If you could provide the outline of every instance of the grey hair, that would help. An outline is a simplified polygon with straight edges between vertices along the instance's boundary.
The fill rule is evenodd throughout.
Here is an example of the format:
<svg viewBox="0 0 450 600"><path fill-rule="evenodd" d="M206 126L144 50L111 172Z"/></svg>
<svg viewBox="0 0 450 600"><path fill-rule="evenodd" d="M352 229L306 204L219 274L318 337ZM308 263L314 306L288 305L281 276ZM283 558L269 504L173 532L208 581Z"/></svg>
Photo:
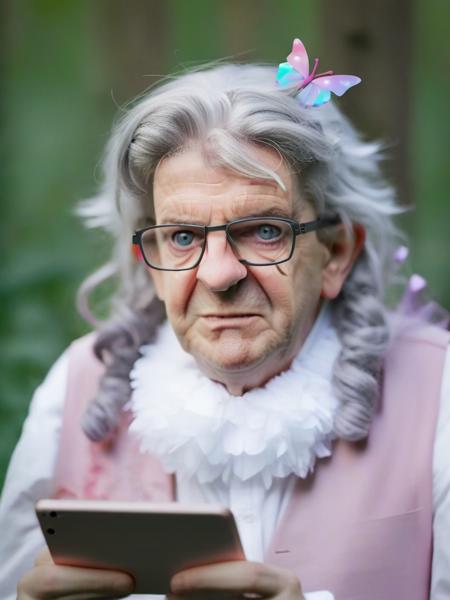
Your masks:
<svg viewBox="0 0 450 600"><path fill-rule="evenodd" d="M222 65L181 75L165 82L144 95L119 120L109 142L104 163L104 184L100 194L81 205L80 212L89 226L106 229L114 239L112 261L84 284L79 296L82 313L89 319L87 296L105 277L113 275L118 283L112 302L110 320L100 328L94 350L105 363L106 369L98 394L86 411L82 428L92 440L102 440L113 431L122 408L130 396L129 374L143 344L152 340L157 324L164 319L164 308L154 296L154 291L146 270L132 258L129 245L133 231L154 222L152 188L155 169L162 159L193 143L197 144L212 164L226 167L246 176L275 180L284 189L284 183L276 173L256 160L249 149L251 144L265 145L276 150L294 174L307 199L320 215L339 215L351 236L353 223L362 224L366 233L365 245L340 294L332 303L334 323L343 346L334 367L334 381L339 403L335 426L337 436L349 440L358 440L367 437L379 391L382 360L390 336L384 301L386 287L392 279L392 256L400 236L392 217L400 212L392 189L383 178L380 171L381 148L379 144L364 142L349 122L331 102L319 108L302 108L295 98L295 90L279 90L275 84L275 71L272 67L252 65Z"/></svg>

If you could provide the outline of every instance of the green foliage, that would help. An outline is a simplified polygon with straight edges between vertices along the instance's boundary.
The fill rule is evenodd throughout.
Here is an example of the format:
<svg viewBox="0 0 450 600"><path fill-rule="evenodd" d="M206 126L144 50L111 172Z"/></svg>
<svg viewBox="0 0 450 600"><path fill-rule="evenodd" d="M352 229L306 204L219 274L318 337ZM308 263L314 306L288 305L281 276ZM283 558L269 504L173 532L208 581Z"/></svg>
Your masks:
<svg viewBox="0 0 450 600"><path fill-rule="evenodd" d="M19 434L32 392L52 363L70 341L88 329L76 312L74 301L76 289L85 275L95 267L107 252L93 236L85 231L72 214L75 202L94 191L94 171L115 106L104 112L92 84L91 64L86 49L89 45L84 25L86 3L33 2L15 4L8 23L7 40L6 83L3 96L4 112L7 116L2 135L2 188L4 195L2 206L2 262L0 279L2 356L0 367L0 486L10 453Z"/></svg>
<svg viewBox="0 0 450 600"><path fill-rule="evenodd" d="M412 147L411 151L413 179L415 187L415 212L411 227L411 231L413 263L416 271L426 276L433 294L446 308L450 310L450 283L449 268L450 246L449 228L450 220L450 170L448 166L450 131L450 121L448 109L448 99L450 95L450 47L449 43L450 3L437 0L416 2L417 7L414 56L415 60L415 74L412 95L413 100Z"/></svg>

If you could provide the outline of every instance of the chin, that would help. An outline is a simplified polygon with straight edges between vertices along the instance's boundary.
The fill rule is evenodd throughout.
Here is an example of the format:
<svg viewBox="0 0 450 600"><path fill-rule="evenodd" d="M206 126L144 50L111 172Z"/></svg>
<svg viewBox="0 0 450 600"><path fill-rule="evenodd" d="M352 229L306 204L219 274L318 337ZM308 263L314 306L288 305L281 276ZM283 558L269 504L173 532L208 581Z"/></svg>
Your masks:
<svg viewBox="0 0 450 600"><path fill-rule="evenodd" d="M216 380L220 374L232 376L255 370L260 370L267 361L272 362L274 356L283 354L278 344L261 343L264 340L249 340L235 339L231 338L218 340L201 344L197 348L190 351L206 374Z"/></svg>
<svg viewBox="0 0 450 600"><path fill-rule="evenodd" d="M198 361L209 368L208 370L215 372L237 372L246 370L262 362L261 358L257 353L251 352L242 348L226 348L216 347L209 352L195 353L194 355Z"/></svg>

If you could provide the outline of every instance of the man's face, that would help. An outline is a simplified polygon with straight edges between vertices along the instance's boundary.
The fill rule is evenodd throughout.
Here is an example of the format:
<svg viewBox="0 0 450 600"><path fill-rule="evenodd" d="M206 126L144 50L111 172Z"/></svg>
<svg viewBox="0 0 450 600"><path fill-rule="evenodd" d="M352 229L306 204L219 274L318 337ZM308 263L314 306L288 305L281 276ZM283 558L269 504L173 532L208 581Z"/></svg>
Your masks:
<svg viewBox="0 0 450 600"><path fill-rule="evenodd" d="M231 393L239 394L253 387L262 385L272 376L288 368L305 339L318 313L322 288L322 272L330 256L328 249L318 241L314 232L297 237L295 253L291 260L278 266L247 266L240 263L227 241L225 231L208 232L206 250L198 267L189 271L167 272L149 269L159 296L164 302L170 322L183 348L194 356L201 369L211 378L224 384ZM292 218L304 223L317 217L311 207L300 196L289 170L275 151L255 146L251 148L256 158L277 172L287 187L285 192L274 181L247 178L227 169L208 167L198 149L190 148L162 161L156 171L154 181L154 205L157 224L180 222L207 225L218 225L247 216L279 216Z"/></svg>

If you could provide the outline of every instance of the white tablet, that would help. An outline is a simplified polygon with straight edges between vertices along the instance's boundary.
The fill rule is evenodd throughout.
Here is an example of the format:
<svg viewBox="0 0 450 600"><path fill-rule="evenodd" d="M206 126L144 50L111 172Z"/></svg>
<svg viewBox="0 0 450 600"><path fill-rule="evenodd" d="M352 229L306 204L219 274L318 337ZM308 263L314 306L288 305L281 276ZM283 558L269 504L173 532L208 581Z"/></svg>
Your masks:
<svg viewBox="0 0 450 600"><path fill-rule="evenodd" d="M175 573L191 567L226 561L245 559L234 518L229 509L211 505L188 505L177 503L157 504L153 503L79 500L48 500L39 500L36 506L36 513L55 564L118 570L131 574L136 582L135 593L166 594L170 589L170 580Z"/></svg>

